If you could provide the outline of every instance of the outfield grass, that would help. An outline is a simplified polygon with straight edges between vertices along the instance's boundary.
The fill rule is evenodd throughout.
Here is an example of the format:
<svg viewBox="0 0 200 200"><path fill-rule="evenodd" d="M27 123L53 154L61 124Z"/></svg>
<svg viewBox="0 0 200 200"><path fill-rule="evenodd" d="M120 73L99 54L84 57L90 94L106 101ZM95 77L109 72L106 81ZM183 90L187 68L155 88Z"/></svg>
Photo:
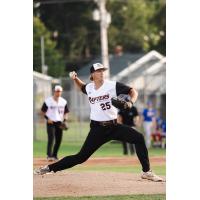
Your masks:
<svg viewBox="0 0 200 200"><path fill-rule="evenodd" d="M89 130L89 122L70 122L70 126L69 130L65 131L64 130L63 138L60 149L59 150L59 155L57 156L61 157L74 154L78 152L84 142ZM37 125L37 134L36 136L38 140L33 142L33 156L36 157L46 157L47 136L46 129L46 125L43 123L41 123ZM97 157L99 156L103 157L116 156L121 156L123 155L123 151L122 144L118 142L119 143L115 143L112 142L105 144L99 149L95 152L93 156ZM155 149L155 148L149 150L149 156L165 156L166 151L164 150L166 149Z"/></svg>
<svg viewBox="0 0 200 200"><path fill-rule="evenodd" d="M70 122L69 124L69 128L68 130L63 132L63 141L75 141L73 142L79 141L83 141L86 137L88 133L90 128L89 126L89 122ZM46 125L45 123L38 123L37 126L36 130L36 134L35 136L38 140L45 141L47 140Z"/></svg>
<svg viewBox="0 0 200 200"><path fill-rule="evenodd" d="M109 172L130 173L135 173L140 174L141 172L141 166L139 165L133 165L125 166L121 165L117 166L110 166L106 165L96 166L90 166L78 165L71 168L67 170L70 171L82 171L80 172L89 171ZM152 168L154 172L158 175L166 175L166 169L165 165L161 165L163 166L153 166Z"/></svg>
<svg viewBox="0 0 200 200"><path fill-rule="evenodd" d="M123 155L123 151L122 144L120 143L116 143L110 142L105 144L96 151L92 156L95 157L100 157L121 156ZM61 147L60 147L58 156L61 157L68 155L76 154L80 149L83 143L84 142L62 142ZM36 157L46 157L46 150L47 142L45 141L35 141L33 144L33 156ZM149 151L149 156L165 156L166 152L166 150L165 149L155 148L150 148Z"/></svg>
<svg viewBox="0 0 200 200"><path fill-rule="evenodd" d="M34 198L34 200L65 200L166 200L166 195L164 194L155 194L153 195L130 195L108 196L104 196L102 197L98 196L82 197L55 197L49 198L51 197L45 198Z"/></svg>

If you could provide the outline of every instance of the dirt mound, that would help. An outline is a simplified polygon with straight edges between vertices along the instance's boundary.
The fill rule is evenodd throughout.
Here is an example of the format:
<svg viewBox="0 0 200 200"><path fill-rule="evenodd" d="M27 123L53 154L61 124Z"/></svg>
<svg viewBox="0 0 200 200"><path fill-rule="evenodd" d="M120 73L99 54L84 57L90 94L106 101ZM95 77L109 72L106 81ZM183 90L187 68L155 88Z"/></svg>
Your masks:
<svg viewBox="0 0 200 200"><path fill-rule="evenodd" d="M166 182L154 182L146 180L142 180L139 174L128 173L100 172L84 172L86 171L78 172L73 172L69 170L59 172L45 175L44 176L36 175L33 176L33 191L34 197L44 197L67 196L94 196L117 195L144 194L165 194ZM110 165L114 166L123 165L135 165L139 164L137 157L111 157L107 158L91 158L86 162L81 165L87 166L98 165ZM151 165L165 165L165 157L153 157L149 159L151 160ZM34 158L34 168L43 165L48 164L47 159L38 158Z"/></svg>
<svg viewBox="0 0 200 200"><path fill-rule="evenodd" d="M35 197L45 197L68 196L94 196L117 195L143 194L161 194L165 193L165 189L166 183L164 182L154 182L146 180L142 180L139 175L134 174L130 173L92 172L74 172L64 171L62 172L58 172L54 174L49 174L41 176L39 175L34 175L33 184L34 188L33 192Z"/></svg>

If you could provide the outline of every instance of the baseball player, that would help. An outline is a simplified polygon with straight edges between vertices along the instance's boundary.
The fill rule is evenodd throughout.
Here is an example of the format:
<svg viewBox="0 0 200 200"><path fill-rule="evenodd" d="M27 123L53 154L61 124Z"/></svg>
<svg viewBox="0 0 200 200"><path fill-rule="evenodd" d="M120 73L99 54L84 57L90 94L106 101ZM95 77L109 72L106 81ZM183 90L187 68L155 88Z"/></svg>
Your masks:
<svg viewBox="0 0 200 200"><path fill-rule="evenodd" d="M132 102L129 102L130 105L136 101L138 95L135 89L118 82L114 81L104 80L104 71L108 69L103 66L101 63L96 63L91 66L90 71L90 79L92 82L86 85L83 81L79 79L76 72L71 72L70 77L82 92L87 95L91 110L90 115L90 130L86 139L83 145L78 153L74 155L67 156L58 161L54 163L40 168L35 170L34 173L41 175L51 172L55 172L70 168L78 164L85 162L96 150L109 141L114 140L125 141L129 143L134 143L135 145L137 155L142 166L142 171L141 178L150 180L155 181L161 181L163 179L153 173L150 168L148 153L143 135L141 133L134 129L125 125L119 124L117 122L117 116L118 110L112 105L111 101L112 97L116 97L121 94L128 94Z"/></svg>
<svg viewBox="0 0 200 200"><path fill-rule="evenodd" d="M151 101L148 101L147 104L147 109L146 107L143 111L143 124L146 140L147 149L148 148L152 147L151 146L151 136L155 123L156 115L156 111L157 110L153 109L153 105Z"/></svg>
<svg viewBox="0 0 200 200"><path fill-rule="evenodd" d="M129 109L120 109L118 113L118 123L123 124L124 124L133 128L135 128L137 123L138 123L139 119L139 114L137 108L134 106L133 106ZM123 149L123 153L124 155L128 155L128 149L130 150L130 154L134 155L135 150L134 150L135 148L133 143L127 143L123 141L122 143Z"/></svg>
<svg viewBox="0 0 200 200"><path fill-rule="evenodd" d="M67 104L67 101L63 98L61 97L63 89L60 85L56 85L54 89L54 92L53 96L47 98L43 104L41 110L46 120L47 126L47 133L48 137L47 148L47 160L50 161L54 161L58 160L57 154L61 143L63 132L63 127L62 122L66 123L68 116L68 112L69 112ZM55 143L53 149L53 153L52 151L52 147L54 138L55 136Z"/></svg>

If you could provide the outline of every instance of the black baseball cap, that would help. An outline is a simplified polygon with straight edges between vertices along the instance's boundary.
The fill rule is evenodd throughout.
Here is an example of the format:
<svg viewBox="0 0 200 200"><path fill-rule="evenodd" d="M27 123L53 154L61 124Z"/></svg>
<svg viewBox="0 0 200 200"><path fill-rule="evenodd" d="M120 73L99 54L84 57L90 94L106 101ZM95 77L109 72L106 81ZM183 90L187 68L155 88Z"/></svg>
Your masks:
<svg viewBox="0 0 200 200"><path fill-rule="evenodd" d="M105 67L100 63L97 63L93 64L90 68L90 73L92 73L100 69L106 70L109 69Z"/></svg>

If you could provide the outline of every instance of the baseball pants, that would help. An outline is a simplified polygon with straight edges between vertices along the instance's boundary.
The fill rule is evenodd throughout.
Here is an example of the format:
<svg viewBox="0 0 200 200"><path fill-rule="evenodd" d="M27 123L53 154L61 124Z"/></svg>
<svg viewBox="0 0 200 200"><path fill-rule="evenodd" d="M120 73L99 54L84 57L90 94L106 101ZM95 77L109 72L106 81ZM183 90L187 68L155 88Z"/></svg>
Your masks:
<svg viewBox="0 0 200 200"><path fill-rule="evenodd" d="M123 149L123 153L124 155L128 155L129 153L133 155L135 151L134 148L134 144L129 143L125 142L122 142Z"/></svg>
<svg viewBox="0 0 200 200"><path fill-rule="evenodd" d="M137 155L142 166L142 169L144 172L149 171L150 167L147 148L146 147L144 138L142 134L136 130L132 128L125 125L120 124L116 124L108 126L103 126L94 124L91 122L90 126L91 128L87 137L81 149L77 154L73 155L67 156L58 161L58 162L48 165L50 170L55 172L70 168L78 164L80 164L84 162L100 147L104 144L112 140L126 141L126 142L135 144L136 152Z"/></svg>
<svg viewBox="0 0 200 200"><path fill-rule="evenodd" d="M151 140L152 126L153 125L152 122L144 122L143 124L145 135L146 142L147 148L150 148L151 144Z"/></svg>
<svg viewBox="0 0 200 200"><path fill-rule="evenodd" d="M62 139L63 132L62 129L59 128L60 122L54 122L54 124L47 124L47 133L48 137L47 148L47 156L50 157L57 157L57 155ZM54 147L53 145L54 139L55 137L55 142ZM52 149L52 145L53 146L53 152Z"/></svg>

